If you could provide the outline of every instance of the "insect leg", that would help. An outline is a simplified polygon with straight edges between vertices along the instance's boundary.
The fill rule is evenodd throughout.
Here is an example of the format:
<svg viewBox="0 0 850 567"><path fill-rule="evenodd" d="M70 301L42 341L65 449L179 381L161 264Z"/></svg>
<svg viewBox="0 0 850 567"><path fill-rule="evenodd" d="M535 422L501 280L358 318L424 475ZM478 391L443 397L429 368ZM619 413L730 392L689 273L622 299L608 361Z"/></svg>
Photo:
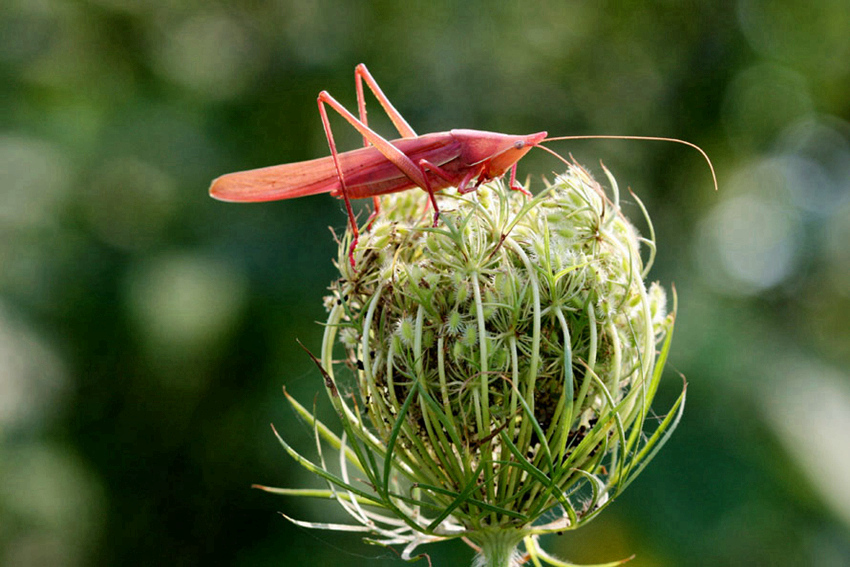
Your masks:
<svg viewBox="0 0 850 567"><path fill-rule="evenodd" d="M326 91L322 91L319 95L320 102L329 105L360 133L389 161L394 165L417 186L425 189L427 182L425 176L415 162L384 138L364 124L337 101Z"/></svg>
<svg viewBox="0 0 850 567"><path fill-rule="evenodd" d="M349 249L349 261L353 269L355 265L353 254L355 248L359 240L359 232L351 204L344 178L343 172L339 163L338 154L324 103L321 93L318 99L318 104L320 115L325 133L340 183L341 190L353 235L353 240Z"/></svg>
<svg viewBox="0 0 850 567"><path fill-rule="evenodd" d="M458 194L465 194L476 190L480 186L484 179L481 175L486 167L483 163L477 167L479 168L469 170L458 187ZM468 187L469 182L477 176L481 176L473 187Z"/></svg>
<svg viewBox="0 0 850 567"><path fill-rule="evenodd" d="M418 163L420 169L425 177L427 183L426 190L429 196L430 202L434 209L434 217L432 226L436 227L438 222L440 210L436 201L435 193L430 184L425 173L426 168L431 170L439 176L451 183L453 182L453 178L441 168L424 159L420 159Z"/></svg>
<svg viewBox="0 0 850 567"><path fill-rule="evenodd" d="M366 109L360 69L362 66L365 71L365 65L361 64L355 68L356 92L360 119L363 124L368 126L368 121ZM380 211L380 198L376 194L373 198L373 210L366 222L367 227L371 227L372 223ZM364 135L363 139L364 147L368 147L369 143L367 138Z"/></svg>
<svg viewBox="0 0 850 567"><path fill-rule="evenodd" d="M355 69L356 90L360 120L364 125L368 125L363 86L364 81L380 103L402 137L416 137L416 133L410 126L403 117L394 107L381 89L364 64L360 63ZM380 210L380 201L378 196L373 196L373 211L367 221L367 226L371 225ZM364 136L364 147L369 145L368 139Z"/></svg>
<svg viewBox="0 0 850 567"><path fill-rule="evenodd" d="M321 91L318 97L318 103L323 124L340 182L342 193L354 235L354 239L349 254L349 262L354 265L353 251L358 241L359 234L348 194L326 111L324 106L327 104L344 118L350 124L390 162L419 187L428 190L429 185L426 175L410 158L353 115L326 91Z"/></svg>
<svg viewBox="0 0 850 567"><path fill-rule="evenodd" d="M364 64L360 63L355 69L356 87L361 121L366 125L366 117L365 100L363 94L362 82L365 81L367 85L373 93L403 138L416 137L416 133L399 112L392 104L383 92ZM364 144L367 142L364 136Z"/></svg>
<svg viewBox="0 0 850 567"><path fill-rule="evenodd" d="M531 193L524 187L517 182L516 177L517 167L517 163L515 163L511 166L510 183L510 188L513 190L520 191L525 195L530 197Z"/></svg>
<svg viewBox="0 0 850 567"><path fill-rule="evenodd" d="M426 168L448 182L449 185L457 185L457 178L443 168L424 159L420 159L418 163L424 175ZM483 165L466 173L458 186L458 193L463 194L472 190L466 188L471 179L482 172L485 166ZM427 190L432 205L435 211L434 222L434 226L436 226L439 218L439 211L434 192L429 184Z"/></svg>

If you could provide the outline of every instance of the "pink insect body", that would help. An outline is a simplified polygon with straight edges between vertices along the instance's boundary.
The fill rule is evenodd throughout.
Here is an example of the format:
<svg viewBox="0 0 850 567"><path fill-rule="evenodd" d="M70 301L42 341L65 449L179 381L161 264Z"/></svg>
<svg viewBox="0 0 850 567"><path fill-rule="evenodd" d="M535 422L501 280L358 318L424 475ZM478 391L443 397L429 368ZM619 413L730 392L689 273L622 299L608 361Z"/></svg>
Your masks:
<svg viewBox="0 0 850 567"><path fill-rule="evenodd" d="M234 202L258 202L293 198L327 192L344 200L354 238L349 253L349 262L354 265L353 253L358 241L359 231L349 199L373 197L375 206L373 217L380 210L377 196L418 187L427 192L435 212L434 219L435 226L440 215L434 192L455 185L462 193L476 189L480 184L499 177L511 169L511 188L525 191L516 182L516 162L547 136L545 132L524 136L518 136L471 130L456 130L419 136L391 104L365 66L361 64L355 68L356 89L360 119L356 117L324 90L317 96L320 115L331 153L330 157L227 174L215 179L210 188L210 195L220 200ZM403 138L388 141L368 127L363 86L364 80ZM325 105L336 111L363 136L365 148L341 153L337 151Z"/></svg>
<svg viewBox="0 0 850 567"><path fill-rule="evenodd" d="M394 140L390 143L416 164L423 160L439 169L439 174L426 166L424 174L432 192L448 187L459 187L463 193L473 179L484 181L500 177L532 148L545 138L546 132L525 136L518 136L471 130L454 130L447 132ZM257 202L287 199L323 193L342 198L342 186L332 155L314 160L280 165L223 175L214 181L210 190L212 196L222 201L241 202ZM349 198L366 198L414 188L418 185L373 146L337 154Z"/></svg>

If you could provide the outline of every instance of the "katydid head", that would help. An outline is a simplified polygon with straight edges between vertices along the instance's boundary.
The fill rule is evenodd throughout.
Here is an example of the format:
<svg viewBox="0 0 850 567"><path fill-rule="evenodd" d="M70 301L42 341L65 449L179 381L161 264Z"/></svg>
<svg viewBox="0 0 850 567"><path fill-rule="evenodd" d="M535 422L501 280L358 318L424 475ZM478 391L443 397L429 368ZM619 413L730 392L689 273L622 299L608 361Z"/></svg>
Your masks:
<svg viewBox="0 0 850 567"><path fill-rule="evenodd" d="M491 132L472 130L451 130L453 137L460 142L463 148L463 158L466 164L470 166L485 163L486 167L485 172L487 178L492 179L500 176L523 157L534 147L546 138L547 132L540 132L529 135L510 135Z"/></svg>

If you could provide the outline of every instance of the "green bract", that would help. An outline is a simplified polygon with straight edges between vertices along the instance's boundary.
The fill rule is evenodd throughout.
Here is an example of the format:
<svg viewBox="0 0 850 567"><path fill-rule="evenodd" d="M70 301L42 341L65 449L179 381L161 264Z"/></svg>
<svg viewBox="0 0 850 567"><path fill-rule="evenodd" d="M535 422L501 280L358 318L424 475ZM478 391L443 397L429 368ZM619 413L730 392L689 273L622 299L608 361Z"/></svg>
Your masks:
<svg viewBox="0 0 850 567"><path fill-rule="evenodd" d="M509 565L520 543L528 554L554 565L568 565L542 552L535 538L541 534L575 528L595 517L640 472L674 429L684 405L684 391L664 418L644 430L668 351L674 316L666 313L665 292L656 284L645 286L641 246L654 256L654 243L641 237L620 211L615 180L610 198L584 169L573 166L533 199L495 182L467 195L442 195L440 222L433 228L423 192L409 191L383 197L379 217L361 236L352 270L347 260L350 232L340 241L338 262L342 276L334 284L320 361L327 391L344 427L340 438L290 397L298 412L316 428L316 436L343 454L341 470L309 462L280 440L296 460L328 481L328 491L272 489L283 493L336 498L377 543L406 545L404 558L420 543L462 536L480 548L486 565ZM349 368L339 378L335 362L342 357ZM334 525L298 522L311 527L342 528Z"/></svg>

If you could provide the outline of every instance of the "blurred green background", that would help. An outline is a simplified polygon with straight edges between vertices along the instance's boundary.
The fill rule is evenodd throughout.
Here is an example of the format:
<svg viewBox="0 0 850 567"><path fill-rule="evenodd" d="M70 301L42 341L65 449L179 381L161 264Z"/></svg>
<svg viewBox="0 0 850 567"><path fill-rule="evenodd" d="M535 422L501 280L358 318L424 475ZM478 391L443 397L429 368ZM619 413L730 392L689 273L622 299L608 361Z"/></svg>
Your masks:
<svg viewBox="0 0 850 567"><path fill-rule="evenodd" d="M0 564L12 566L155 565L402 565L394 552L361 544L357 536L304 530L288 524L276 511L311 520L343 520L335 507L251 491L250 485L320 486L297 469L272 437L270 421L308 452L311 432L287 409L282 384L307 405L327 406L319 377L295 339L317 350L335 247L327 227L344 228L342 203L326 196L257 205L227 205L207 197L209 181L222 173L328 155L315 100L323 88L354 109L354 66L364 61L398 108L420 134L463 127L513 133L661 135L693 140L710 154L719 172L718 194L698 153L681 146L649 142L561 142L552 146L601 175L600 160L644 200L656 224L659 255L651 277L678 290L680 305L667 396L676 393L680 371L690 383L685 418L669 444L619 501L584 530L546 541L548 548L576 562L601 562L638 554L631 566L850 565L850 102L850 6L846 0L742 0L726 2L382 2L51 0L4 0L0 19ZM472 551L456 543L426 547L435 565L469 565ZM544 152L533 152L520 164L520 176L548 174L561 166ZM339 145L350 150L361 143L353 131L334 118ZM372 124L388 137L393 131L370 98Z"/></svg>

